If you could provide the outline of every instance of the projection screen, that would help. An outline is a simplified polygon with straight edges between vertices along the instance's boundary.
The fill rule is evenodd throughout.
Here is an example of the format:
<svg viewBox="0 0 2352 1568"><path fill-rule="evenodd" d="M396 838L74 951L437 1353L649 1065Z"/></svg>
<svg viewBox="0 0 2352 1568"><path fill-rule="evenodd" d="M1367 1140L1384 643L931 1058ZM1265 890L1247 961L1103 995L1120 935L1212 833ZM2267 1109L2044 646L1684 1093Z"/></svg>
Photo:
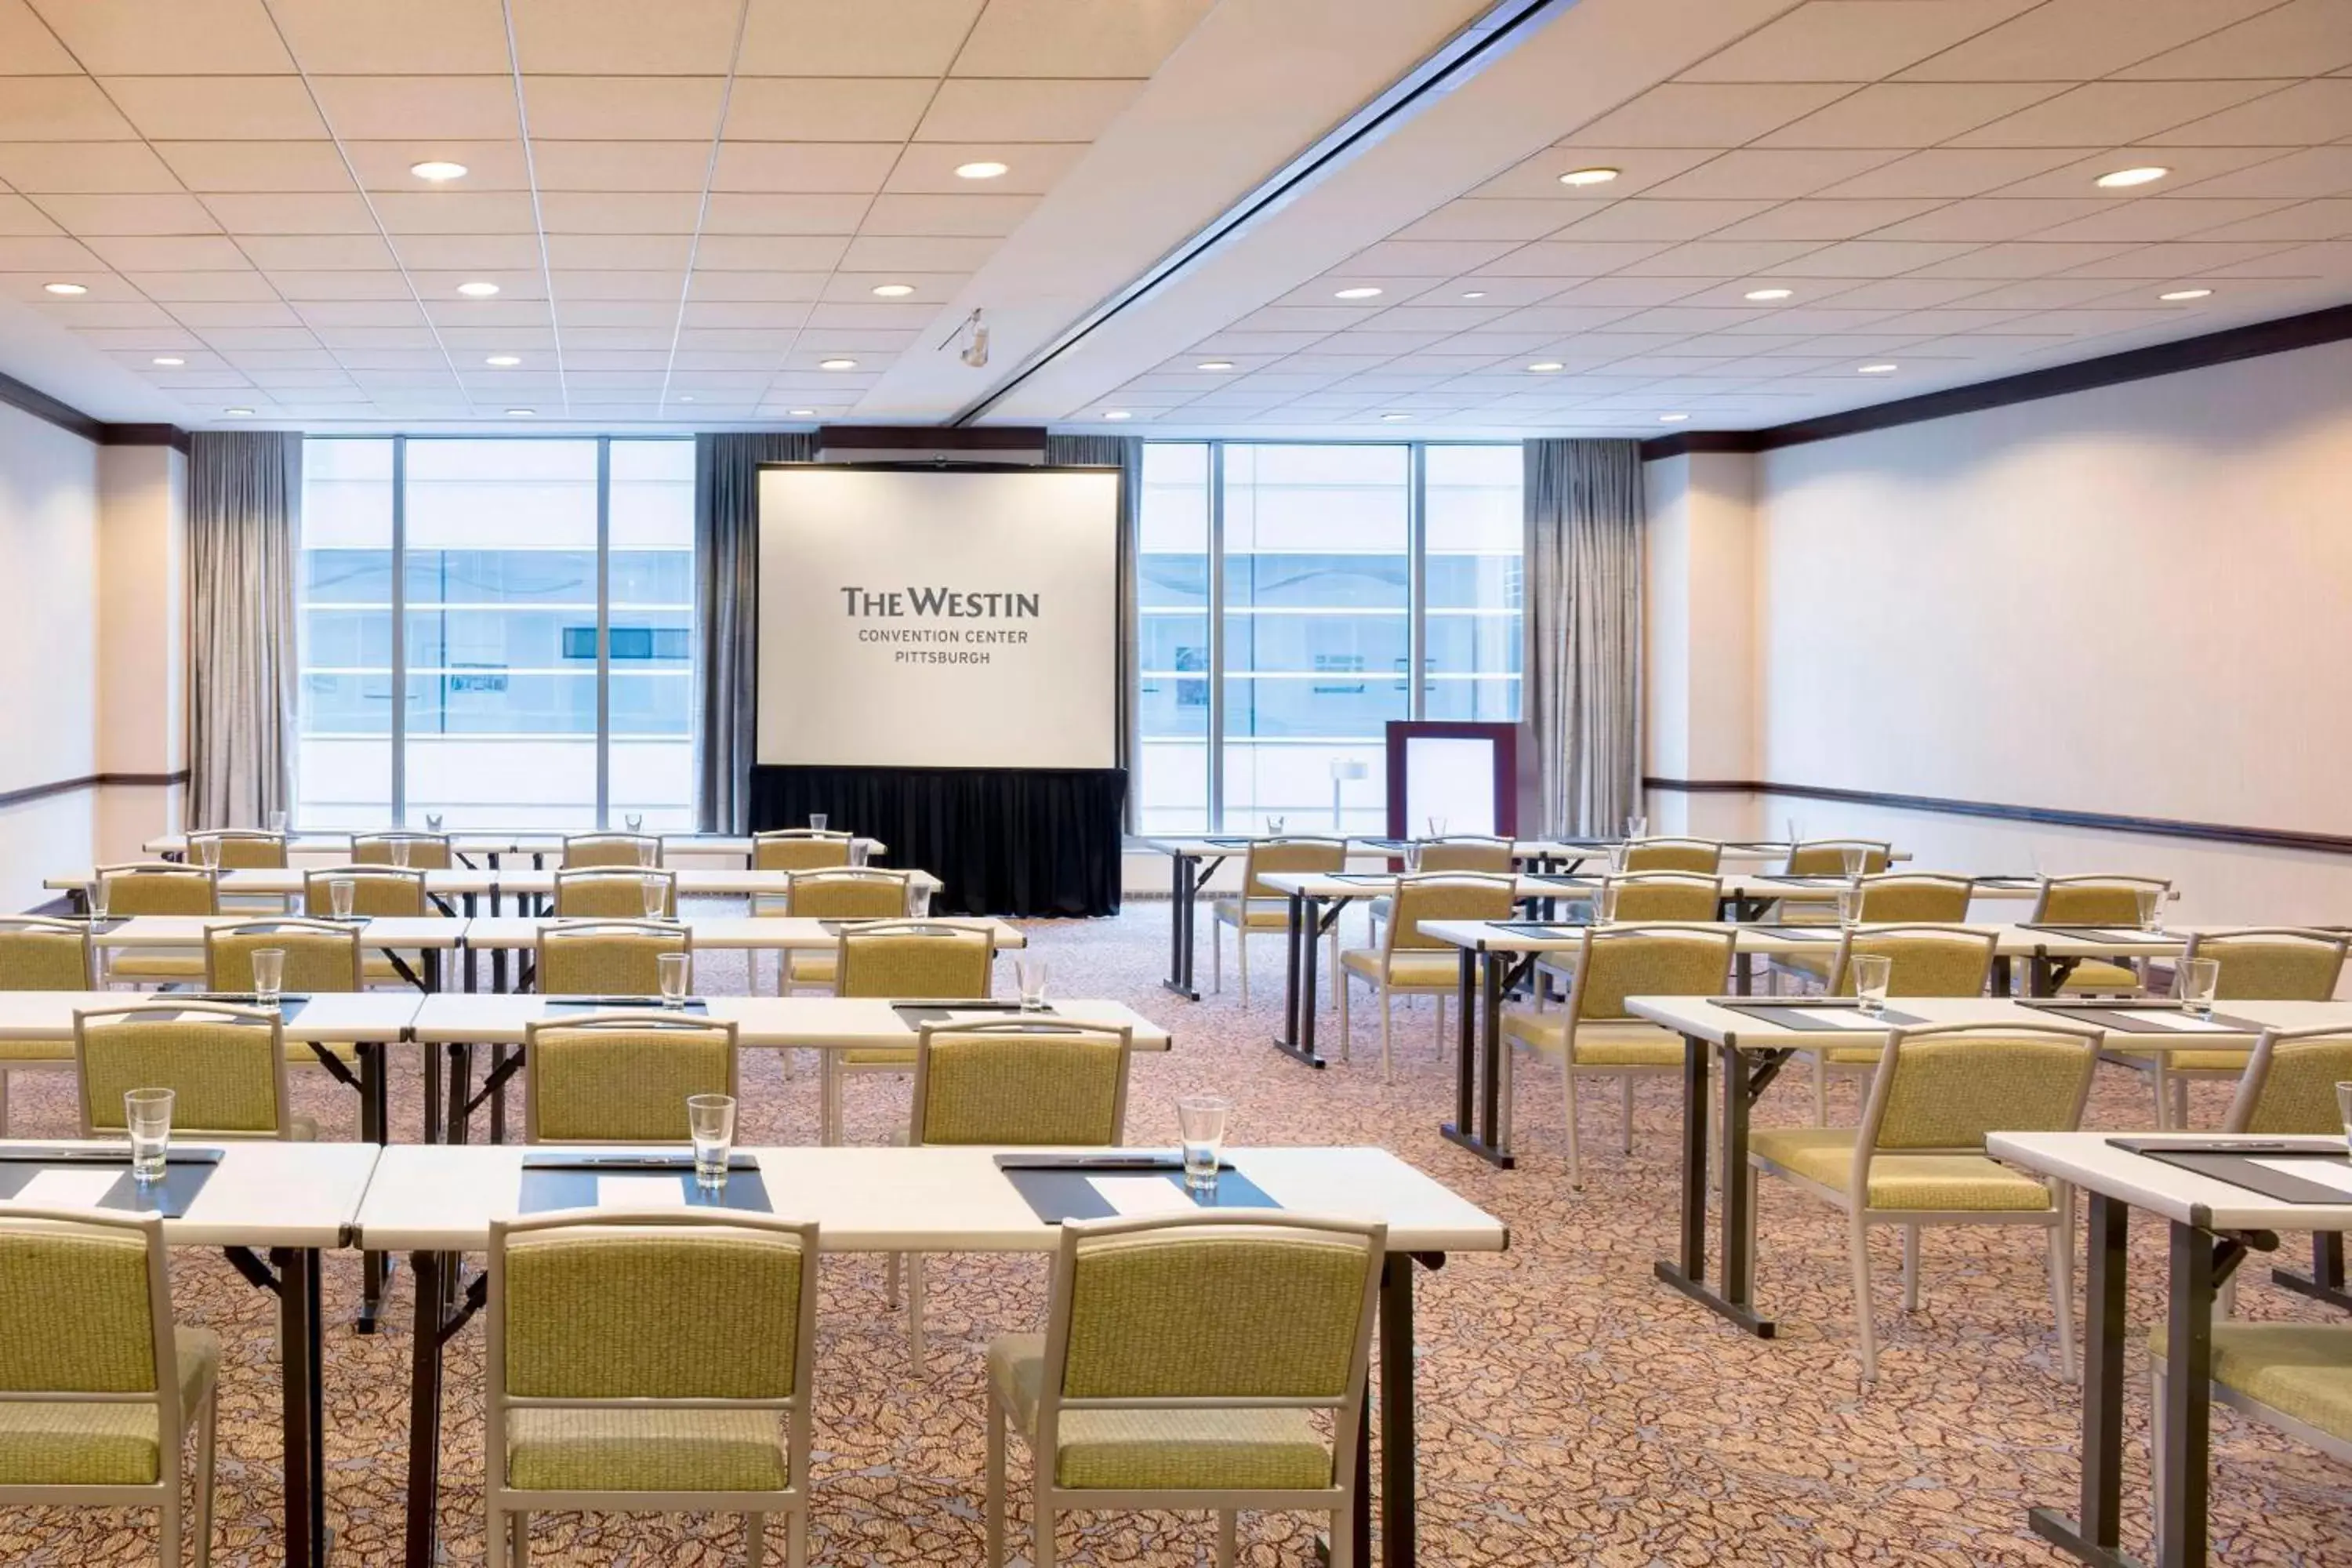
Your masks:
<svg viewBox="0 0 2352 1568"><path fill-rule="evenodd" d="M756 753L760 764L991 769L1104 769L1117 766L1118 473L1105 469L965 470L789 465L762 470L760 479Z"/></svg>

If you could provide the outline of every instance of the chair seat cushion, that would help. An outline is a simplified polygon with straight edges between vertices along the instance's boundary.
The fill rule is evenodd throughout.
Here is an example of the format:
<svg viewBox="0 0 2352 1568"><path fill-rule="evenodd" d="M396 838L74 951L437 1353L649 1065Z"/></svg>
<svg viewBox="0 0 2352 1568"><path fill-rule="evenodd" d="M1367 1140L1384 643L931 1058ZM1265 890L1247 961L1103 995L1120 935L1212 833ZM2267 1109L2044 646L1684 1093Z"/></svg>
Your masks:
<svg viewBox="0 0 2352 1568"><path fill-rule="evenodd" d="M1245 921L1243 908L1244 900L1236 898L1222 898L1212 901L1213 918L1225 924L1242 926L1253 931L1271 930L1279 931L1287 929L1287 900L1256 899L1248 900Z"/></svg>
<svg viewBox="0 0 2352 1568"><path fill-rule="evenodd" d="M1331 1452L1305 1410L1064 1410L1059 1418L1055 1481L1061 1487L1102 1489L1318 1489L1332 1485ZM1034 1436L1044 1372L1045 1336L1024 1334L998 1338L989 1348L989 1374L1023 1434Z"/></svg>
<svg viewBox="0 0 2352 1568"><path fill-rule="evenodd" d="M2281 1413L2341 1440L2352 1441L2352 1325L2218 1321L2212 1327L2211 1379ZM2165 1331L2160 1325L2149 1336L2150 1354L2159 1363L2168 1355Z"/></svg>
<svg viewBox="0 0 2352 1568"><path fill-rule="evenodd" d="M841 1053L845 1066L901 1068L911 1071L916 1064L916 1052L913 1048L892 1047L862 1047L846 1049Z"/></svg>
<svg viewBox="0 0 2352 1568"><path fill-rule="evenodd" d="M2087 992L2095 993L2136 993L2141 988L2138 973L2125 965L2099 959L2085 959L2077 965L2059 987L2062 993Z"/></svg>
<svg viewBox="0 0 2352 1568"><path fill-rule="evenodd" d="M113 951L103 964L108 974L118 979L203 979L206 966L201 951L194 949L149 949L127 948Z"/></svg>
<svg viewBox="0 0 2352 1568"><path fill-rule="evenodd" d="M1875 1067L1883 1057L1883 1047L1844 1047L1830 1048L1825 1054L1828 1061L1834 1066Z"/></svg>
<svg viewBox="0 0 2352 1568"><path fill-rule="evenodd" d="M1685 1061L1685 1047L1680 1035L1663 1026L1638 1021L1592 1021L1580 1024L1576 1033L1575 1065L1589 1068L1622 1067L1679 1068ZM1516 1039L1543 1055L1559 1056L1566 1049L1567 1015L1564 1010L1538 1014L1525 1008L1506 1008L1504 1022L1506 1038Z"/></svg>
<svg viewBox="0 0 2352 1568"><path fill-rule="evenodd" d="M1976 1154L1882 1154L1872 1160L1866 1206L1872 1210L2040 1212L2051 1208L2051 1195L2042 1183ZM1786 1171L1850 1197L1855 1129L1804 1129L1759 1130L1751 1135L1751 1152Z"/></svg>
<svg viewBox="0 0 2352 1568"><path fill-rule="evenodd" d="M2242 1076L2251 1060L2252 1051L2245 1048L2202 1048L2172 1052L2166 1064L2172 1072L2198 1072Z"/></svg>
<svg viewBox="0 0 2352 1568"><path fill-rule="evenodd" d="M289 1067L317 1067L321 1065L317 1051L323 1050L341 1063L350 1066L357 1064L360 1047L356 1044L335 1042L320 1042L314 1049L313 1043L289 1037L285 1041L284 1053Z"/></svg>
<svg viewBox="0 0 2352 1568"><path fill-rule="evenodd" d="M61 1061L73 1062L76 1055L73 1038L67 1037L62 1038L11 1040L0 1043L0 1062L16 1063Z"/></svg>
<svg viewBox="0 0 2352 1568"><path fill-rule="evenodd" d="M790 983L796 984L818 984L829 986L835 983L837 973L837 949L791 952L788 956Z"/></svg>
<svg viewBox="0 0 2352 1568"><path fill-rule="evenodd" d="M1835 962L1833 952L1800 952L1774 956L1770 961L1773 966L1786 972L1808 977L1826 985Z"/></svg>
<svg viewBox="0 0 2352 1568"><path fill-rule="evenodd" d="M1450 991L1459 988L1460 963L1455 949L1441 951L1402 950L1387 956L1386 984L1392 989ZM1378 949L1354 949L1341 952L1341 965L1349 973L1377 983L1383 978L1383 952Z"/></svg>
<svg viewBox="0 0 2352 1568"><path fill-rule="evenodd" d="M163 1473L164 1456L177 1452L159 1443L154 1406L133 1404L0 1402L0 1485L139 1486L154 1484ZM173 1330L184 1412L192 1423L194 1408L217 1374L220 1352L218 1340L207 1330L180 1328Z"/></svg>
<svg viewBox="0 0 2352 1568"><path fill-rule="evenodd" d="M787 1488L788 1474L780 1435L779 1413L770 1411L534 1408L511 1410L508 1416L507 1450L509 1486L521 1490L707 1491L776 1491Z"/></svg>

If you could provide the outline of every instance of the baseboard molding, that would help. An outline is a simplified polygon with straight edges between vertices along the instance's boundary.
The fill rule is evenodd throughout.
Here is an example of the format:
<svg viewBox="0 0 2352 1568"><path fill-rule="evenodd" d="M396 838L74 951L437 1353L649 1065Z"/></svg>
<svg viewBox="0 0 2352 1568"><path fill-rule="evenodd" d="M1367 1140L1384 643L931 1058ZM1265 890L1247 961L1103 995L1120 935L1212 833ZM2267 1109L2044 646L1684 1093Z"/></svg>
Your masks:
<svg viewBox="0 0 2352 1568"><path fill-rule="evenodd" d="M1645 776L1644 788L1672 793L1769 795L1918 812L2022 822L2037 825L2352 857L2352 836L2227 825L1801 784L1738 780L1684 780Z"/></svg>
<svg viewBox="0 0 2352 1568"><path fill-rule="evenodd" d="M0 792L0 810L69 794L102 787L170 787L188 784L189 771L183 769L170 773L100 773Z"/></svg>

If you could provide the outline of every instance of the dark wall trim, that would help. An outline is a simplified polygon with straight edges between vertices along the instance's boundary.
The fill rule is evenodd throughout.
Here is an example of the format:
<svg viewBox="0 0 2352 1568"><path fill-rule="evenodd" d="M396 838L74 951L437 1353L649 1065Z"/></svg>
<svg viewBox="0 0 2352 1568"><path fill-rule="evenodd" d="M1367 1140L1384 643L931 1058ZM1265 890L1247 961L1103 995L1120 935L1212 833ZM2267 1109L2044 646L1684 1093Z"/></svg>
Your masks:
<svg viewBox="0 0 2352 1568"><path fill-rule="evenodd" d="M185 768L173 773L100 773L0 792L0 810L57 796L100 787L166 787L187 784L190 775Z"/></svg>
<svg viewBox="0 0 2352 1568"><path fill-rule="evenodd" d="M1644 788L1679 794L1758 794L1837 802L1902 810L2024 822L2039 825L2336 855L2352 855L2352 836L2048 808L1822 786L1733 780L1682 780L1645 776Z"/></svg>
<svg viewBox="0 0 2352 1568"><path fill-rule="evenodd" d="M866 426L827 425L817 427L814 439L816 447L863 451L913 450L1034 451L1043 449L1048 434L1045 426Z"/></svg>
<svg viewBox="0 0 2352 1568"><path fill-rule="evenodd" d="M95 443L100 439L103 426L97 420L57 398L11 376L0 373L0 405L9 405Z"/></svg>
<svg viewBox="0 0 2352 1568"><path fill-rule="evenodd" d="M1684 432L1643 441L1641 454L1645 460L1673 458L1694 452L1759 452L1986 410L2352 339L2352 304L2210 333L1749 432Z"/></svg>
<svg viewBox="0 0 2352 1568"><path fill-rule="evenodd" d="M184 455L190 452L192 444L190 433L170 424L108 424L101 426L100 445L113 447L168 447Z"/></svg>

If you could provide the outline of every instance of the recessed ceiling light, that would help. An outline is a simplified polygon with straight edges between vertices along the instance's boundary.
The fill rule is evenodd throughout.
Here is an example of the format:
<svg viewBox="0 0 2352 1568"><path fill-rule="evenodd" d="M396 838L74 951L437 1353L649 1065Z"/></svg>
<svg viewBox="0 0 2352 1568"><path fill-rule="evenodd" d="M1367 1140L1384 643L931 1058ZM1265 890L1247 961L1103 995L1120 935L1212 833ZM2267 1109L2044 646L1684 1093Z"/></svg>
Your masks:
<svg viewBox="0 0 2352 1568"><path fill-rule="evenodd" d="M1529 373L1545 374L1559 372L1564 369L1564 364L1560 362L1547 362L1530 363L1526 368Z"/></svg>
<svg viewBox="0 0 2352 1568"><path fill-rule="evenodd" d="M183 356L156 356L152 362L155 366L169 367L176 367L184 365L186 362Z"/></svg>
<svg viewBox="0 0 2352 1568"><path fill-rule="evenodd" d="M1209 372L1225 372L1234 369L1233 362L1213 360L1199 363L1196 367L1199 371Z"/></svg>
<svg viewBox="0 0 2352 1568"><path fill-rule="evenodd" d="M1759 289L1748 291L1743 296L1748 300L1760 302L1770 302L1788 299L1792 296L1793 289L1775 287Z"/></svg>
<svg viewBox="0 0 2352 1568"><path fill-rule="evenodd" d="M509 354L493 354L486 357L485 364L494 367L510 367L520 365L521 361L520 356Z"/></svg>
<svg viewBox="0 0 2352 1568"><path fill-rule="evenodd" d="M902 283L887 283L876 286L870 290L873 295L883 298L902 298L912 294L915 290L914 286Z"/></svg>
<svg viewBox="0 0 2352 1568"><path fill-rule="evenodd" d="M1487 291L1480 289L1463 291L1462 298L1467 300L1479 300L1486 297Z"/></svg>
<svg viewBox="0 0 2352 1568"><path fill-rule="evenodd" d="M1102 416L1105 420L1122 421L1131 418L1131 411L1121 409L1110 409L1105 411Z"/></svg>
<svg viewBox="0 0 2352 1568"><path fill-rule="evenodd" d="M1394 423L1409 422L1411 416L1408 413L1393 412L1383 414L1381 417L1382 422Z"/></svg>
<svg viewBox="0 0 2352 1568"><path fill-rule="evenodd" d="M467 166L455 162L437 160L428 160L411 165L410 171L413 175L429 182L441 183L463 178L469 173Z"/></svg>
<svg viewBox="0 0 2352 1568"><path fill-rule="evenodd" d="M1580 187L1601 184L1618 179L1621 171L1615 168L1603 166L1580 169L1563 174L1559 178L1563 184Z"/></svg>
<svg viewBox="0 0 2352 1568"><path fill-rule="evenodd" d="M1897 364L1891 363L1877 363L1859 366L1857 373L1864 374L1885 374L1894 373L1899 368Z"/></svg>
<svg viewBox="0 0 2352 1568"><path fill-rule="evenodd" d="M977 161L957 166L954 171L958 177L969 180L986 180L1002 176L1008 172L1008 165L1001 162L990 161Z"/></svg>
<svg viewBox="0 0 2352 1568"><path fill-rule="evenodd" d="M2210 288L2191 288L2163 292L2158 297L2160 300L2170 302L2181 302L2210 297L2213 291Z"/></svg>
<svg viewBox="0 0 2352 1568"><path fill-rule="evenodd" d="M2151 183L2166 176L2171 171L2162 166L2137 166L2112 172L2100 176L2094 182L2098 187L2110 189L2133 187Z"/></svg>
<svg viewBox="0 0 2352 1568"><path fill-rule="evenodd" d="M858 363L856 359L845 357L834 357L819 361L819 368L828 371L842 371L856 368Z"/></svg>
<svg viewBox="0 0 2352 1568"><path fill-rule="evenodd" d="M1360 286L1347 288L1337 290L1334 297L1345 300L1363 300L1380 296L1384 291L1380 287Z"/></svg>
<svg viewBox="0 0 2352 1568"><path fill-rule="evenodd" d="M509 416L516 417L529 417L535 416L535 409L517 407L505 409L505 414Z"/></svg>
<svg viewBox="0 0 2352 1568"><path fill-rule="evenodd" d="M793 408L789 411L790 416L801 418L813 417L816 416L816 410L810 408Z"/></svg>
<svg viewBox="0 0 2352 1568"><path fill-rule="evenodd" d="M500 286L494 282L483 281L469 281L457 286L457 291L463 296L470 298L488 298L500 292Z"/></svg>
<svg viewBox="0 0 2352 1568"><path fill-rule="evenodd" d="M58 281L45 283L44 288L46 291L55 295L67 296L77 296L85 294L89 291L86 286L77 283Z"/></svg>
<svg viewBox="0 0 2352 1568"><path fill-rule="evenodd" d="M1686 413L1669 413L1659 416L1659 422L1665 423L1675 423L1686 422L1691 416Z"/></svg>
<svg viewBox="0 0 2352 1568"><path fill-rule="evenodd" d="M226 407L222 411L226 416L236 417L249 417L254 416L255 412L251 407Z"/></svg>

